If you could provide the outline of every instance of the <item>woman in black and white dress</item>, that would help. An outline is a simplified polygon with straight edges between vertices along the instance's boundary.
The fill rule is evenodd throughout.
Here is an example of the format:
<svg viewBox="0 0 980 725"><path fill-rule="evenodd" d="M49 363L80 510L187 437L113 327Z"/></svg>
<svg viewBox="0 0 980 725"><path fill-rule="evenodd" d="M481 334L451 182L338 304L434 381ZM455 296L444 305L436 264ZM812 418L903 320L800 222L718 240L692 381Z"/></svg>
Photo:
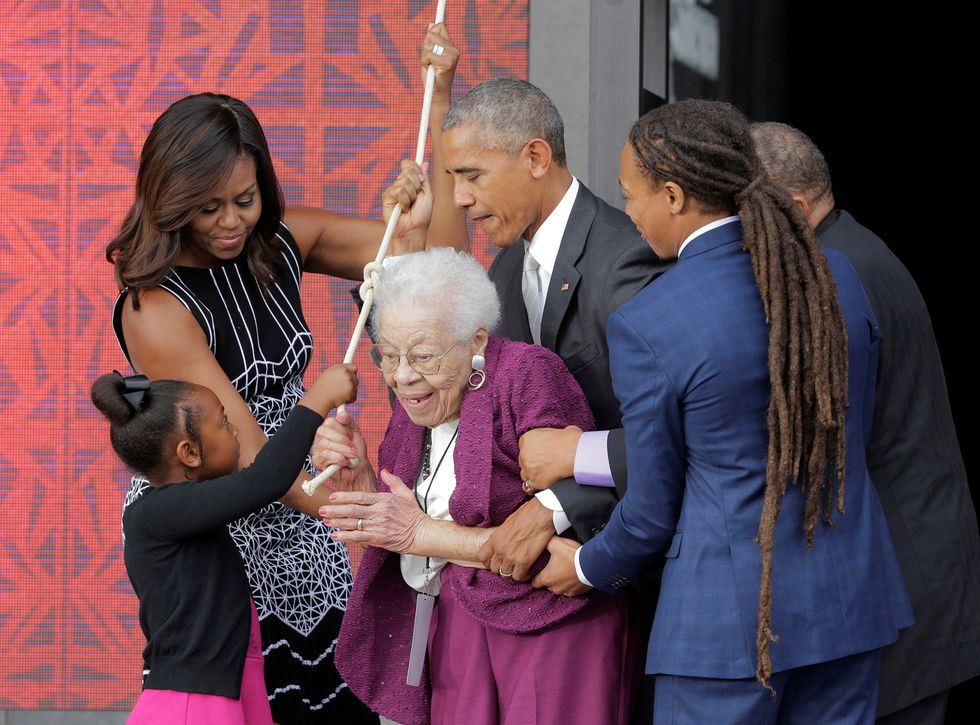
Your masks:
<svg viewBox="0 0 980 725"><path fill-rule="evenodd" d="M375 255L384 230L381 222L345 218L320 209L285 208L262 128L247 105L226 95L200 94L179 100L157 119L142 149L134 202L117 237L106 248L121 291L113 311L113 328L132 367L152 379L179 378L213 389L240 432L241 466L249 464L304 392L302 376L312 353L312 339L301 309L299 289L302 271L358 279ZM308 497L300 488L304 473L282 500L236 522L229 527L244 559L261 624L267 685L274 718L278 723L371 722L377 719L350 693L333 666L333 647L352 582L346 549L315 516L327 492ZM395 253L425 246L410 233L393 241ZM135 478L126 503L138 497L144 482ZM386 194L386 209L397 202Z"/></svg>

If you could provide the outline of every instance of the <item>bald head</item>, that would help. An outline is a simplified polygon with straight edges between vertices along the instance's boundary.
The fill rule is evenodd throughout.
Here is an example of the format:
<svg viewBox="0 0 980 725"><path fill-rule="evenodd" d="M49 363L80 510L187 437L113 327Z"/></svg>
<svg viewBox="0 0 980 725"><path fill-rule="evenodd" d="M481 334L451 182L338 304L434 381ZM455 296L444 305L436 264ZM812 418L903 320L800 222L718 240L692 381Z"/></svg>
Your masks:
<svg viewBox="0 0 980 725"><path fill-rule="evenodd" d="M791 126L776 122L751 123L750 129L759 159L772 181L786 190L801 207L811 226L815 227L833 209L834 203L829 168L822 153L805 133Z"/></svg>

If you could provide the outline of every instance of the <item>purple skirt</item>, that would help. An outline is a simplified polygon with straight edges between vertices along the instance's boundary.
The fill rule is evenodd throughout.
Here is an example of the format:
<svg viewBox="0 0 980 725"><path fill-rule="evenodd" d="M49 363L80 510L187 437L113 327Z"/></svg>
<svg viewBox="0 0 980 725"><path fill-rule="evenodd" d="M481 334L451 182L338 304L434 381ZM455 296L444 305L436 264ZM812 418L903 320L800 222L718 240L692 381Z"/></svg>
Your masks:
<svg viewBox="0 0 980 725"><path fill-rule="evenodd" d="M257 613L253 602L251 606L252 620L239 699L213 695L165 690L144 689L127 721L128 725L272 725L273 721L265 685L261 638Z"/></svg>

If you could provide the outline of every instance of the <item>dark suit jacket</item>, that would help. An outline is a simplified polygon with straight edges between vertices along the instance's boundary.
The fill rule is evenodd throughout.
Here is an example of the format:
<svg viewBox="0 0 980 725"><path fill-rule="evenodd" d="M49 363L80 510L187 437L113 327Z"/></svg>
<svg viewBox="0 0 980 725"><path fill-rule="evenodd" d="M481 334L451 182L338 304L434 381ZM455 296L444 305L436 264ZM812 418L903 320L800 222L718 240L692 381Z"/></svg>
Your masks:
<svg viewBox="0 0 980 725"><path fill-rule="evenodd" d="M630 486L605 529L579 551L584 574L599 590L619 591L666 549L667 560L648 650L646 673L715 678L748 678L754 675L761 558L756 539L763 502L769 441L767 414L771 393L768 363L769 331L749 256L742 248L741 224L734 221L700 235L684 249L676 266L614 313L609 319L608 332L614 388L622 409L628 452ZM833 514L833 527L819 524L810 549L802 528L806 497L798 486L787 486L776 525L773 552L772 626L779 639L770 646L774 672L833 660L895 642L900 628L911 625L911 611L883 512L866 468L865 446L872 423L878 334L870 304L852 268L841 254L828 252L848 336L848 409L846 415L845 514Z"/></svg>
<svg viewBox="0 0 980 725"><path fill-rule="evenodd" d="M655 255L626 215L595 196L581 184L564 233L546 299L541 326L541 344L557 353L563 360L584 391L600 430L620 428L620 411L612 391L605 328L609 315L670 266ZM501 336L524 342L532 341L521 289L524 245L517 243L497 254L489 273L496 286L502 305L502 322L497 331ZM579 486L570 478L552 487L581 541L589 540L605 523L619 498L614 490L591 486ZM610 461L625 462L622 434L610 435ZM619 469L622 487L625 468L614 467L614 474Z"/></svg>
<svg viewBox="0 0 980 725"><path fill-rule="evenodd" d="M867 454L868 469L883 504L917 622L883 653L878 715L888 714L980 674L980 548L976 516L951 414L943 369L925 302L908 270L877 236L856 222L847 212L835 210L815 230L825 247L838 250L849 258L868 294L881 331L881 341L873 427Z"/></svg>

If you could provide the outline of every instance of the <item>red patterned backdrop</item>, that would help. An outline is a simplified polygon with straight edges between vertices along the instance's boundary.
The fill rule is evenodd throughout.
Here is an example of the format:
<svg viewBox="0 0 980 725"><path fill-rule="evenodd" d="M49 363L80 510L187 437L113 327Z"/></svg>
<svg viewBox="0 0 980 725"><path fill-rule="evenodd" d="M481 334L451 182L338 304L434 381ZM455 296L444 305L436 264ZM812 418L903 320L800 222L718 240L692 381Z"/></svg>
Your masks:
<svg viewBox="0 0 980 725"><path fill-rule="evenodd" d="M215 0L1 0L0 5L0 327L0 437L0 709L104 709L129 707L139 687L141 635L136 618L137 606L121 563L120 512L128 477L109 451L106 427L87 400L88 385L99 373L126 366L110 330L110 307L116 291L102 252L130 203L139 150L153 119L175 99L207 89L240 97L254 108L268 135L288 203L322 206L353 215L377 216L379 194L396 173L399 158L412 156L422 92L417 50L435 7L435 1L277 0L254 2ZM463 54L456 91L495 75L527 76L527 1L449 0L446 21ZM304 285L304 305L317 342L313 370L340 360L354 316L346 282L309 276ZM375 443L386 420L386 398L380 378L366 373L359 413ZM474 248L485 262L491 254L485 239L478 237Z"/></svg>

